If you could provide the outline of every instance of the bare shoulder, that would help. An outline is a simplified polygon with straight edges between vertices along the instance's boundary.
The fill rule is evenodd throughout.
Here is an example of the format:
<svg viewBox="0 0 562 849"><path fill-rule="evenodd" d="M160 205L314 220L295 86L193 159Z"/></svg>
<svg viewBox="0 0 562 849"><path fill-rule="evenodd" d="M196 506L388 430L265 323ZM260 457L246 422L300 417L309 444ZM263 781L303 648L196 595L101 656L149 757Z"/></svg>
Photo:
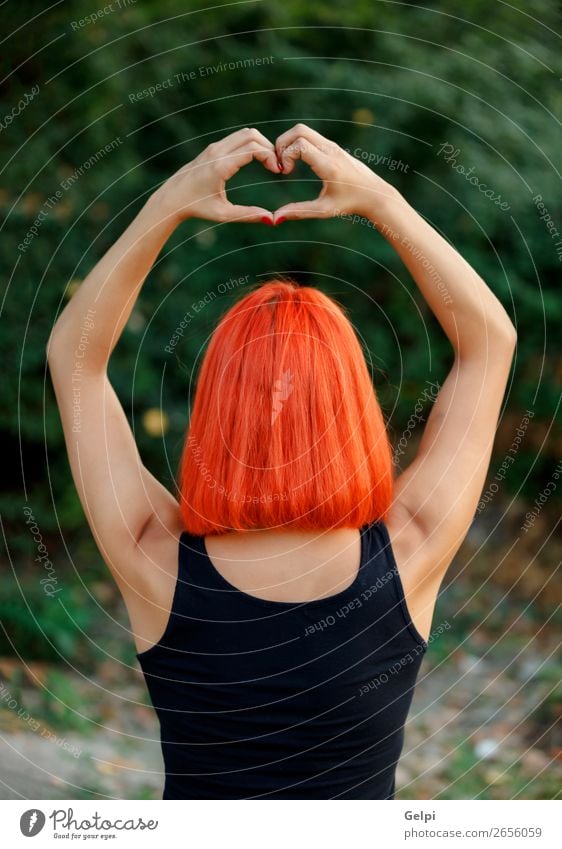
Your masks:
<svg viewBox="0 0 562 849"><path fill-rule="evenodd" d="M156 519L148 523L131 554L126 555L135 558L134 569L135 581L120 587L130 621L132 634L138 651L144 651L157 642L164 632L169 618L178 575L179 551L179 542L183 527L179 521L164 525ZM131 574L133 570L129 569L127 573Z"/></svg>

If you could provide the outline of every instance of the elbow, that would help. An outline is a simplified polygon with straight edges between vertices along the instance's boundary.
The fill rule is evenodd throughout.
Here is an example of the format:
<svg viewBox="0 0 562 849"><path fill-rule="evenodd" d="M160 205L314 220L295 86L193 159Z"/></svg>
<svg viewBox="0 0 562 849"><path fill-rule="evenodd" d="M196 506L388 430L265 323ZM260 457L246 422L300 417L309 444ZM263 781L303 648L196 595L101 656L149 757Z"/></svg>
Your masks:
<svg viewBox="0 0 562 849"><path fill-rule="evenodd" d="M79 336L78 338L64 326L62 328L55 323L46 344L45 351L46 360L52 377L64 376L70 371L78 369L83 378L101 376L107 374L107 358L103 358L97 350L93 340L83 341Z"/></svg>
<svg viewBox="0 0 562 849"><path fill-rule="evenodd" d="M507 316L506 320L489 328L486 347L487 351L487 358L491 357L498 365L503 364L510 368L513 361L517 343L517 332L515 327Z"/></svg>
<svg viewBox="0 0 562 849"><path fill-rule="evenodd" d="M517 332L516 328L509 318L507 317L502 327L494 331L499 344L508 349L513 354L517 344Z"/></svg>
<svg viewBox="0 0 562 849"><path fill-rule="evenodd" d="M517 343L517 330L510 317L503 305L498 300L498 310L492 322L491 335L497 339L498 343L504 347L510 348L513 352Z"/></svg>
<svg viewBox="0 0 562 849"><path fill-rule="evenodd" d="M65 368L66 365L75 361L73 354L76 344L76 339L55 323L48 338L45 348L45 354L47 363L51 374Z"/></svg>
<svg viewBox="0 0 562 849"><path fill-rule="evenodd" d="M56 324L55 324L48 339L45 349L46 359L51 366L55 359L59 360L63 354L63 348L65 347L57 330Z"/></svg>
<svg viewBox="0 0 562 849"><path fill-rule="evenodd" d="M54 355L55 338L52 330L47 341L45 348L45 354L47 362L50 363L52 362Z"/></svg>
<svg viewBox="0 0 562 849"><path fill-rule="evenodd" d="M517 343L517 330L507 315L498 319L487 321L485 325L477 328L477 332L467 334L463 337L455 348L456 357L460 361L474 360L489 363L491 358L496 362L512 362Z"/></svg>
<svg viewBox="0 0 562 849"><path fill-rule="evenodd" d="M68 304L56 319L53 325L45 348L47 361L51 361L55 358L65 358L78 341L80 334L76 332L76 316L73 315L72 310L69 314L69 307L74 305Z"/></svg>
<svg viewBox="0 0 562 849"><path fill-rule="evenodd" d="M486 344L489 349L494 349L498 351L504 351L513 354L517 343L517 330L504 307L498 303L498 309L491 314L486 322Z"/></svg>

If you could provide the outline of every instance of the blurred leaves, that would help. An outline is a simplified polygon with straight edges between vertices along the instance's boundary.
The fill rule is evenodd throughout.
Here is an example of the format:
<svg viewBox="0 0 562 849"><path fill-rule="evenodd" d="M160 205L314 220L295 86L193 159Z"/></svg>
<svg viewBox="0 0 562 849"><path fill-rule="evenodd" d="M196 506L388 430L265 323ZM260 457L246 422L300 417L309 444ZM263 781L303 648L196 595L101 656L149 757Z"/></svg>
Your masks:
<svg viewBox="0 0 562 849"><path fill-rule="evenodd" d="M95 23L81 22L89 11L79 4L11 3L10 29L22 31L3 43L0 121L36 85L40 93L0 132L2 236L1 430L5 456L0 501L6 529L21 550L22 505L30 498L54 544L62 527L81 546L90 538L69 472L58 412L45 364L45 344L56 316L90 269L125 228L151 191L206 145L238 127L255 126L272 139L301 119L360 157L376 156L376 169L470 261L506 306L519 331L517 360L497 440L506 451L524 411L532 407L536 417L503 487L532 502L552 473L562 436L553 419L560 392L560 358L556 351L562 308L555 244L531 199L538 193L560 228L562 219L554 168L560 163L555 118L560 106L555 65L556 9L546 0L506 5L476 0L455 17L443 1L430 8L360 0L342 7L325 0L310 4L295 0L198 7L173 0L148 0L102 15ZM399 438L426 381L442 381L451 363L451 348L392 248L372 229L343 220L286 223L278 229L191 221L174 234L150 276L110 363L110 376L123 403L147 466L172 490L187 423L198 363L218 318L244 291L244 285L212 298L189 325L172 355L165 349L178 324L196 302L225 281L247 276L248 286L279 272L324 289L343 304L360 337L394 436ZM261 202L272 208L289 198L314 197L320 185L308 167L300 163L291 179L278 179L255 164L238 174L228 193L237 202ZM509 204L504 212L437 153L445 142L460 152L456 159ZM3 611L32 656L52 655L33 633L24 635L28 613L16 603ZM57 645L68 624L63 613L37 599L38 610ZM19 247L41 213L45 214L25 251ZM76 650L74 633L64 651ZM548 508L560 502L560 486ZM94 553L98 576L106 574Z"/></svg>

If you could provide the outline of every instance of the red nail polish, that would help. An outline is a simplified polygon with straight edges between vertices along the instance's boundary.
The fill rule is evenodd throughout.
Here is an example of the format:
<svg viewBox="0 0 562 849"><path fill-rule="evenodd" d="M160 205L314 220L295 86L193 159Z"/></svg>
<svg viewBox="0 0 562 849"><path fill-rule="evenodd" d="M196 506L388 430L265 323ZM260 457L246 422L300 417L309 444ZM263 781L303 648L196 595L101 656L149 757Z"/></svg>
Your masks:
<svg viewBox="0 0 562 849"><path fill-rule="evenodd" d="M274 224L273 220L265 216L262 216L261 219L262 222L267 225L271 226L275 225Z"/></svg>
<svg viewBox="0 0 562 849"><path fill-rule="evenodd" d="M276 222L276 225L278 225L285 221L286 220L286 216L282 216L278 218Z"/></svg>

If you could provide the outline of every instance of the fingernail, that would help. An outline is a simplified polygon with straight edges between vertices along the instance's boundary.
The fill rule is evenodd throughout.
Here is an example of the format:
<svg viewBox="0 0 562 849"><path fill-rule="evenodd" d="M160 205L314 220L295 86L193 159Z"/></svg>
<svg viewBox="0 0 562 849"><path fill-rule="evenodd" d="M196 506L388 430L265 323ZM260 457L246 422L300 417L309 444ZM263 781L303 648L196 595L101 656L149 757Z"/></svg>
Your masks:
<svg viewBox="0 0 562 849"><path fill-rule="evenodd" d="M277 226L286 220L286 216L280 216L275 223Z"/></svg>
<svg viewBox="0 0 562 849"><path fill-rule="evenodd" d="M284 169L283 170L283 165L281 161L278 161L278 164L279 170L283 171Z"/></svg>
<svg viewBox="0 0 562 849"><path fill-rule="evenodd" d="M267 225L271 226L275 225L274 224L273 220L265 216L262 216L261 219L262 222Z"/></svg>

